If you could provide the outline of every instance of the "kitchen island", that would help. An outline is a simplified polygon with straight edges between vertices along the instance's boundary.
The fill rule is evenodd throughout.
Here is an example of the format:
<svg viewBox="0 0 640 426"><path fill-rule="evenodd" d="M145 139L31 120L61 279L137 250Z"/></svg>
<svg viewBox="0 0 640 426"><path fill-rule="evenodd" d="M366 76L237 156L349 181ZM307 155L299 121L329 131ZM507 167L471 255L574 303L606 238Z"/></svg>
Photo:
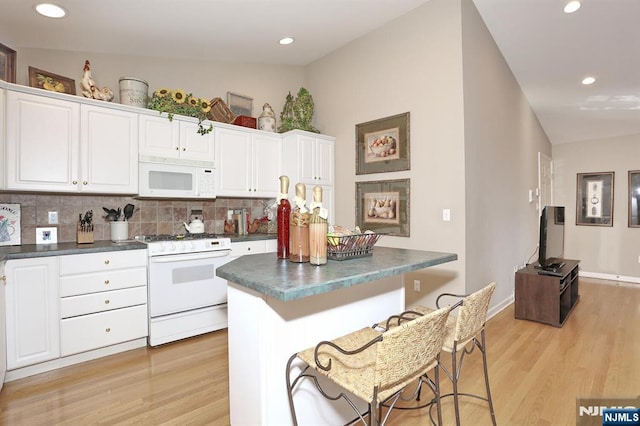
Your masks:
<svg viewBox="0 0 640 426"><path fill-rule="evenodd" d="M401 274L457 260L457 254L381 247L376 247L372 256L342 261L329 260L326 265L316 266L305 263L300 264L278 259L274 253L244 256L218 268L217 275L228 280L229 392L231 426L286 425L292 423L286 391L285 370L287 361L292 354L324 340L331 339L372 324L377 321L404 310L405 288ZM354 416L352 412L329 404L314 391L307 391L312 384L306 382L295 392L294 397L299 424L336 424Z"/></svg>

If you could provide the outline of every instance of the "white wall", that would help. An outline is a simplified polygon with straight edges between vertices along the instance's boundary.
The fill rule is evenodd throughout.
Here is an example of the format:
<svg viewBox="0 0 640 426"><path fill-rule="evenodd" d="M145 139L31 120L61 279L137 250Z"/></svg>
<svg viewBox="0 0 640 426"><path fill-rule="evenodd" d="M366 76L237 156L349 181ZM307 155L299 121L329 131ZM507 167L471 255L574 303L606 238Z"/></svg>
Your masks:
<svg viewBox="0 0 640 426"><path fill-rule="evenodd" d="M603 274L605 278L615 279L619 276L626 280L634 280L640 283L640 264L638 260L640 253L640 228L628 228L628 203L629 197L628 170L640 170L640 135L631 135L606 139L600 139L563 144L553 145L554 183L555 198L558 205L564 205L566 209L565 236L565 257L580 260L581 271L587 273ZM576 190L578 173L611 172L615 172L614 179L613 227L591 226L576 226Z"/></svg>
<svg viewBox="0 0 640 426"><path fill-rule="evenodd" d="M355 223L355 182L410 178L410 237L383 236L378 245L450 252L457 253L460 260L411 274L407 304L418 302L432 304L430 293L437 294L444 290L460 292L464 290L465 239L464 171L464 130L463 113L460 2L447 0L432 0L421 7L311 64L308 68L308 87L316 100L318 127L325 132L336 136L336 223L352 228ZM356 155L355 124L360 123L410 111L410 151L411 167L410 171L356 175ZM451 222L442 222L442 208L452 209ZM422 293L413 293L413 278L422 280Z"/></svg>
<svg viewBox="0 0 640 426"><path fill-rule="evenodd" d="M248 96L253 98L253 116L258 118L266 101L276 110L278 120L288 92L295 94L304 83L304 67L228 62L186 60L182 59L145 57L143 52L137 57L118 55L38 49L17 48L17 84L28 85L28 67L31 66L73 79L76 83L76 93L82 97L80 83L85 60L89 60L91 64L92 76L99 87L107 86L113 90L116 95L114 102L119 102L119 78L123 76L141 78L149 83L149 96L156 89L164 87L171 89L181 88L201 98L210 99L220 96L226 103L228 91Z"/></svg>
<svg viewBox="0 0 640 426"><path fill-rule="evenodd" d="M529 202L528 192L538 187L537 158L538 150L550 156L551 146L534 113L471 0L463 0L462 28L464 76L465 148L464 162L466 173L465 189L466 203L466 291L474 291L495 280L498 284L493 299L499 302L511 296L514 284L514 267L520 267L536 252L539 220L536 200Z"/></svg>

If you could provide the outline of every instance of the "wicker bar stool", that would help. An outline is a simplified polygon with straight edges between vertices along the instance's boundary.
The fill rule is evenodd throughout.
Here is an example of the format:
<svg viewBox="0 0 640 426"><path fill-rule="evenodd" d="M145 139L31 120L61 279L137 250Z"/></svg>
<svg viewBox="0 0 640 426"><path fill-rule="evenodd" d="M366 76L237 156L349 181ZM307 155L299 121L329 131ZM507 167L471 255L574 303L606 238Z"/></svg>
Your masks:
<svg viewBox="0 0 640 426"><path fill-rule="evenodd" d="M330 341L322 341L315 346L292 355L287 363L286 372L287 389L293 424L298 425L294 403L294 390L303 378L311 379L322 396L330 400L344 399L356 413L354 420L371 425L385 424L394 405L400 399L407 400L416 398L423 384L427 384L434 394L434 402L437 407L439 424L441 424L438 363L445 333L445 326L449 312L449 308L442 308L411 320L401 321L399 325L383 332L372 328L365 328ZM336 395L330 395L322 388L318 380L318 376L323 376L352 394L368 403L368 410L364 414L358 410L355 402L344 392L340 392ZM292 380L292 362L297 359L301 360L306 364ZM390 408L382 419L382 404ZM426 374L432 370L435 372L433 380Z"/></svg>
<svg viewBox="0 0 640 426"><path fill-rule="evenodd" d="M439 365L453 383L453 393L440 396L441 398L453 396L456 420L456 425L460 426L459 396L467 396L483 400L488 402L492 423L496 425L495 414L490 390L486 354L485 328L486 316L490 300L497 284L493 282L480 290L468 295L457 295L449 293L441 293L436 300L436 305L439 309L441 299L445 297L461 299L450 308L453 310L457 309L457 316L449 316L447 323L447 328L443 346L443 350L451 354L451 371L447 370L443 363ZM476 347L482 353L483 367L486 391L486 397L472 394L459 392L458 384L465 355L471 354ZM433 309L417 306L410 309L423 315L433 312Z"/></svg>

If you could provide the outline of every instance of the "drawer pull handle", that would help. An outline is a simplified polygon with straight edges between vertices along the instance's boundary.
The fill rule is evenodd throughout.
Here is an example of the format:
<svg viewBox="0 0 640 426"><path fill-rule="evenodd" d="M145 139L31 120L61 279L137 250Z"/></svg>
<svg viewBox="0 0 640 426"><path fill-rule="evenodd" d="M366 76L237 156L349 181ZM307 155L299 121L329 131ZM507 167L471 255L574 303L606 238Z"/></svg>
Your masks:
<svg viewBox="0 0 640 426"><path fill-rule="evenodd" d="M83 181L83 185L88 185L88 181Z"/></svg>
<svg viewBox="0 0 640 426"><path fill-rule="evenodd" d="M109 279L107 279L104 281L105 285L108 285L110 283Z"/></svg>
<svg viewBox="0 0 640 426"><path fill-rule="evenodd" d="M7 275L3 275L1 278L2 281L5 282L6 282L7 277L5 276Z"/></svg>
<svg viewBox="0 0 640 426"><path fill-rule="evenodd" d="M73 180L72 183L73 185L77 185L78 181L77 180Z"/></svg>
<svg viewBox="0 0 640 426"><path fill-rule="evenodd" d="M109 260L105 260L104 263L105 265L109 265L110 263L110 261Z"/></svg>
<svg viewBox="0 0 640 426"><path fill-rule="evenodd" d="M111 303L110 302L109 298L108 300L107 298L104 303L107 304Z"/></svg>
<svg viewBox="0 0 640 426"><path fill-rule="evenodd" d="M105 330L108 334L111 330L110 328L106 328Z"/></svg>

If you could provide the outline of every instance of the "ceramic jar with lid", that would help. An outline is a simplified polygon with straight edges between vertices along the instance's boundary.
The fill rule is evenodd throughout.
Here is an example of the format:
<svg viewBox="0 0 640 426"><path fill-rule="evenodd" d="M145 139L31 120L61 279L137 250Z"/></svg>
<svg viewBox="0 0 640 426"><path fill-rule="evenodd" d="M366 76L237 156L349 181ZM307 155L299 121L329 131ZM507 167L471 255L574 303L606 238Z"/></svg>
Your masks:
<svg viewBox="0 0 640 426"><path fill-rule="evenodd" d="M272 108L267 102L263 106L263 110L262 114L258 118L258 129L263 131L276 132L276 120L275 113Z"/></svg>

